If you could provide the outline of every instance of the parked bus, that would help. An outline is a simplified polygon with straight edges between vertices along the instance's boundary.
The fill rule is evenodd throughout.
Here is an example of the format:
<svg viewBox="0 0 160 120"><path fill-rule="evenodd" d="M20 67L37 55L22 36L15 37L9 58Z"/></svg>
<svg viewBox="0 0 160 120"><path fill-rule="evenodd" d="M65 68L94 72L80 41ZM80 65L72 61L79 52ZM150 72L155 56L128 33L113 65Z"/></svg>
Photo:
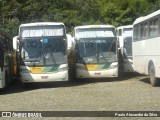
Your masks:
<svg viewBox="0 0 160 120"><path fill-rule="evenodd" d="M65 81L69 80L69 69L67 53L68 48L67 45L67 37L66 33L65 26L63 23L53 22L40 22L38 23L33 23L21 24L19 28L19 33L18 38L15 42L19 41L19 47L16 47L16 45L15 45L15 49L19 49L19 53L20 65L20 74L22 83L39 82L60 81Z"/></svg>
<svg viewBox="0 0 160 120"><path fill-rule="evenodd" d="M124 26L121 26L117 27L117 37L119 45L120 51L121 49L120 54L121 54L119 58L120 60L121 58L120 63L122 67L121 66L121 71L125 72L123 73L128 72L134 72L133 68L132 53L132 45L133 29L133 25L128 25Z"/></svg>
<svg viewBox="0 0 160 120"><path fill-rule="evenodd" d="M75 41L75 50L76 72L76 78L96 78L113 77L117 77L118 75L118 68L117 49L117 42L115 31L115 27L111 25L88 25L84 26L79 26L75 27L73 31L73 35L72 35Z"/></svg>
<svg viewBox="0 0 160 120"><path fill-rule="evenodd" d="M133 28L133 58L134 70L142 74L145 74L150 76L150 83L154 86L158 85L160 76L160 62L159 64L160 58L160 46L159 48L160 42L160 10L158 10L146 16L138 18L134 21Z"/></svg>
<svg viewBox="0 0 160 120"><path fill-rule="evenodd" d="M4 88L5 87L15 79L16 75L16 54L14 50L13 51L12 41L12 37L1 29L0 30L0 88Z"/></svg>

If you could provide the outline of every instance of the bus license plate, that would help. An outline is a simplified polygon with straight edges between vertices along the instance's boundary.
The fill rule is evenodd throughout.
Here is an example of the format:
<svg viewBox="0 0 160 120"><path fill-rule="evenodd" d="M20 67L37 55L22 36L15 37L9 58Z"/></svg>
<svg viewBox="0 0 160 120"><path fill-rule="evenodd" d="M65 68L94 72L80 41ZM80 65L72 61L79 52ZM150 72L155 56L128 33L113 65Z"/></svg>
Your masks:
<svg viewBox="0 0 160 120"><path fill-rule="evenodd" d="M95 73L95 75L101 75L101 73Z"/></svg>
<svg viewBox="0 0 160 120"><path fill-rule="evenodd" d="M48 79L48 76L41 76L41 79Z"/></svg>

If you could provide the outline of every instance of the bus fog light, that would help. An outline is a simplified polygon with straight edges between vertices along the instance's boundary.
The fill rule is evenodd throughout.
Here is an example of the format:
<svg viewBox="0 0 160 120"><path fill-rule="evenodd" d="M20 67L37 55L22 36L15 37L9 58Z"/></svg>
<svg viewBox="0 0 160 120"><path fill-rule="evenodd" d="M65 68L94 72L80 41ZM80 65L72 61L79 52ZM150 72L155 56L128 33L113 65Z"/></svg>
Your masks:
<svg viewBox="0 0 160 120"><path fill-rule="evenodd" d="M61 72L59 71L64 71L68 70L68 67L62 67L64 68L59 68L58 71Z"/></svg>

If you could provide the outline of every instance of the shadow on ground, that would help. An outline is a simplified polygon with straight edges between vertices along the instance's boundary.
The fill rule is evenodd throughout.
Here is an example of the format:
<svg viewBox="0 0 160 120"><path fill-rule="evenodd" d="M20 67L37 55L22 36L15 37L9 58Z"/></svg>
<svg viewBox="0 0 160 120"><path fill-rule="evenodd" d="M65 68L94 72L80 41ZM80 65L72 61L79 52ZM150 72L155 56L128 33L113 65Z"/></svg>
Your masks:
<svg viewBox="0 0 160 120"><path fill-rule="evenodd" d="M150 84L150 81L148 77L141 79L140 81L145 83Z"/></svg>
<svg viewBox="0 0 160 120"><path fill-rule="evenodd" d="M150 84L151 85L149 77L147 77L142 79L139 81L146 83L146 84ZM157 78L159 81L156 86L153 87L160 87L160 79Z"/></svg>
<svg viewBox="0 0 160 120"><path fill-rule="evenodd" d="M126 80L128 80L135 77L140 76L139 74L135 73L131 73L129 74L125 74L123 77L119 78L98 78L94 79L96 78L88 79L76 79L76 81L72 82L65 81L51 82L36 83L24 84L17 80L17 81L11 84L4 89L1 89L0 91L0 95L9 94L18 93L28 91L30 91L43 88L44 89L52 88L63 87L67 87L80 86L88 84L104 82L118 82Z"/></svg>

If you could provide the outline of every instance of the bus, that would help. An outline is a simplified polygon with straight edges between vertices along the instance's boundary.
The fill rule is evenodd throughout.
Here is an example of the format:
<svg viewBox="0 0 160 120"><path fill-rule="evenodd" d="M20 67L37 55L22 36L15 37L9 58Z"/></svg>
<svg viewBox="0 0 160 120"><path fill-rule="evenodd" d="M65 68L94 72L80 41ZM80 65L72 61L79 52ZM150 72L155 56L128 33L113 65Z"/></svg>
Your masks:
<svg viewBox="0 0 160 120"><path fill-rule="evenodd" d="M76 78L99 78L114 77L118 77L118 65L117 46L117 40L116 36L115 27L111 25L85 25L83 26L79 26L75 27L72 33L73 39L74 37L75 47L75 58L76 74L75 72Z"/></svg>
<svg viewBox="0 0 160 120"><path fill-rule="evenodd" d="M117 39L119 44L120 52L121 55L120 55L119 59L121 59L119 64L121 64L121 71L125 73L128 72L134 72L133 68L132 53L132 45L133 29L133 25L124 25L126 26L121 26L117 27Z"/></svg>
<svg viewBox="0 0 160 120"><path fill-rule="evenodd" d="M19 28L19 35L17 36L17 40L14 40L15 47L13 48L18 49L19 55L18 59L19 57L20 65L19 63L20 71L20 78L22 82L22 83L41 82L62 81L68 81L69 79L69 67L68 63L67 50L69 49L67 46L67 36L64 24L59 22L37 22L35 23L31 23L21 24Z"/></svg>
<svg viewBox="0 0 160 120"><path fill-rule="evenodd" d="M159 64L160 58L160 46L159 48L160 40L160 10L158 10L146 16L140 17L135 20L133 24L133 60L134 70L142 74L149 75L151 85L155 86L159 85L160 71L160 62Z"/></svg>
<svg viewBox="0 0 160 120"><path fill-rule="evenodd" d="M13 49L12 40L12 38L8 33L4 32L1 28L0 30L0 57L1 55L0 60L0 88L4 88L13 81L16 77L16 66L17 68L16 59L16 53Z"/></svg>

